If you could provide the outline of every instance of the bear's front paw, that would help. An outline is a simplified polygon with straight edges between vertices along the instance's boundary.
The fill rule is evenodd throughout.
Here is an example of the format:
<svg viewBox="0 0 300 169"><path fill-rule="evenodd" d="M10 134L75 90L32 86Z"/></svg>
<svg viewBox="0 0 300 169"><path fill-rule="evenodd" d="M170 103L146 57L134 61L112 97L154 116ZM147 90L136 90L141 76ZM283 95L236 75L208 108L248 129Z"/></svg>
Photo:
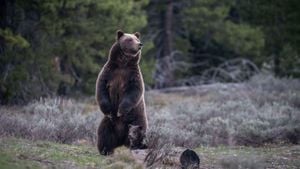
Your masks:
<svg viewBox="0 0 300 169"><path fill-rule="evenodd" d="M100 110L106 115L110 114L112 111L112 107L110 103L111 102L106 101L102 101L100 104Z"/></svg>
<svg viewBox="0 0 300 169"><path fill-rule="evenodd" d="M110 118L108 119L113 119L113 116L110 114L106 115L106 117Z"/></svg>
<svg viewBox="0 0 300 169"><path fill-rule="evenodd" d="M116 120L117 116L112 114L109 114L105 116L111 121L114 122Z"/></svg>
<svg viewBox="0 0 300 169"><path fill-rule="evenodd" d="M117 113L117 117L121 117L122 115L122 114L119 110Z"/></svg>

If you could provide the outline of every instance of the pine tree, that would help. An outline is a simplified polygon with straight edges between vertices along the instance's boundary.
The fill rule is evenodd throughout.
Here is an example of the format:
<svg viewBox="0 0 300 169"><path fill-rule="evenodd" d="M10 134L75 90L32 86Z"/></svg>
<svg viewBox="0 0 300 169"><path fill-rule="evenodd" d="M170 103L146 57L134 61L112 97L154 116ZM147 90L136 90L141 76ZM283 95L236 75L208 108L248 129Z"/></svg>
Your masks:
<svg viewBox="0 0 300 169"><path fill-rule="evenodd" d="M257 27L261 27L264 32L266 41L266 46L264 55L270 58L272 62L273 68L275 74L281 76L289 76L300 77L300 58L299 54L300 50L300 28L299 24L300 16L300 2L296 0L281 1L279 0L268 1L258 0L250 0L246 1L240 1L238 4L237 9L240 14L241 18L252 25ZM266 62L269 64L271 62Z"/></svg>
<svg viewBox="0 0 300 169"><path fill-rule="evenodd" d="M57 93L62 94L76 95L78 93L93 94L95 81L100 68L105 62L109 49L115 38L115 33L117 29L122 29L127 32L134 32L139 30L146 25L146 16L142 8L147 4L147 0L142 0L138 1L132 0L127 1L121 0L104 0L100 1L94 0L79 0L69 1L65 0L39 1L32 0L26 1L19 0L11 1L5 0L2 6L1 19L0 39L1 47L1 62L0 64L1 74L7 78L1 79L0 86L1 101L5 102L15 100L29 100L36 97L49 95Z"/></svg>

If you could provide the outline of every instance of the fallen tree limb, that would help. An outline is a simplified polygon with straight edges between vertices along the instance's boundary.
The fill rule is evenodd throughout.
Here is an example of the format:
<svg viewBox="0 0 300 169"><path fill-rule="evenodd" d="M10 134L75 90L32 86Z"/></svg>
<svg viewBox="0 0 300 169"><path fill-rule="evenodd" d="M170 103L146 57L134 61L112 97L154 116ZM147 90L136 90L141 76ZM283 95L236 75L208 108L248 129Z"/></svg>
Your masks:
<svg viewBox="0 0 300 169"><path fill-rule="evenodd" d="M147 168L168 168L177 169L175 168L182 169L198 169L200 164L200 160L199 157L195 151L188 149L180 147L176 147L172 148L166 152L162 152L158 150L150 149L144 149L132 150L131 152L134 158L137 162L142 164Z"/></svg>

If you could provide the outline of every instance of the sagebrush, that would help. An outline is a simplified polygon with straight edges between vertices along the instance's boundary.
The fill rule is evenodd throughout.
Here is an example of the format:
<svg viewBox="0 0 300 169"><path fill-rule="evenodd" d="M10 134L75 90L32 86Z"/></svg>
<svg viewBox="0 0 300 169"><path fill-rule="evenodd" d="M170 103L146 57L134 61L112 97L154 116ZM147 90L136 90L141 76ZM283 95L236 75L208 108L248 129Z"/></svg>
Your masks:
<svg viewBox="0 0 300 169"><path fill-rule="evenodd" d="M300 84L299 80L284 79L278 79L271 76L259 75L254 77L248 82L236 84L216 84L193 87L172 88L170 89L150 91L146 92L146 103L149 122L149 128L146 141L150 147L162 148L166 145L183 146L193 148L202 145L216 146L219 145L247 145L258 146L270 143L289 143L298 144L300 139ZM94 143L96 139L96 130L100 121L103 116L93 99L77 100L54 98L37 100L23 107L2 107L0 117L0 132L1 136L10 135L32 139L37 139L48 140L65 143L74 143L83 140Z"/></svg>

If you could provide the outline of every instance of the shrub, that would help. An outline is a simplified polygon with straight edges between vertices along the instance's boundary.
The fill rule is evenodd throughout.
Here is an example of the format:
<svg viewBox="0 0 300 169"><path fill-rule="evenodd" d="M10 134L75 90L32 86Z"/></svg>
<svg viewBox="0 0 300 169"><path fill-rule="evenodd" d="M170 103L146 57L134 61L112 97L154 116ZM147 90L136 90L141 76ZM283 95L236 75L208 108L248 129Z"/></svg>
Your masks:
<svg viewBox="0 0 300 169"><path fill-rule="evenodd" d="M246 83L238 84L216 84L190 88L181 88L168 90L168 93L155 91L147 94L148 101L154 105L148 111L150 119L149 126L160 126L159 135L170 138L169 143L179 146L191 147L192 148L201 145L247 145L258 146L267 143L299 143L300 139L299 133L300 129L300 86L299 80L283 79L277 79L272 76L258 75Z"/></svg>
<svg viewBox="0 0 300 169"><path fill-rule="evenodd" d="M146 104L149 123L149 128L146 141L151 148L168 152L166 147L173 145L193 148L202 145L208 145L213 146L220 145L246 145L259 146L268 143L289 143L298 144L300 140L300 84L299 80L284 79L278 79L271 76L257 75L247 83L237 84L215 84L196 87L176 88L165 90L152 91L146 92ZM64 143L72 143L82 139L94 143L96 139L96 129L103 115L99 112L99 108L89 100L87 101L77 101L68 99L52 98L35 101L21 108L8 108L2 107L0 117L0 135L10 135L24 138L49 140Z"/></svg>
<svg viewBox="0 0 300 169"><path fill-rule="evenodd" d="M101 114L96 111L92 112L84 113L84 104L79 104L73 100L69 100L57 98L53 99L42 99L38 101L34 101L26 106L17 113L15 109L13 112L9 112L1 113L0 119L0 123L1 127L0 132L1 135L8 135L27 138L37 140L47 140L54 141L62 143L71 143L81 139L84 139L92 143L94 143L96 139L96 129L98 125Z"/></svg>

